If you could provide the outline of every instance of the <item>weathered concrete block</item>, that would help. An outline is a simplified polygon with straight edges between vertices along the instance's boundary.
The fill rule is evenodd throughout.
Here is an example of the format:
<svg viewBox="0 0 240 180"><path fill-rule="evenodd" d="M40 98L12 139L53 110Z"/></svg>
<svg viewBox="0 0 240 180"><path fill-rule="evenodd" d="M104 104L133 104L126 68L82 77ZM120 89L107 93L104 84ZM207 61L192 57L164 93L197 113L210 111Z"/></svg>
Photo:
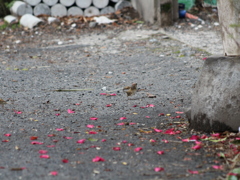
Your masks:
<svg viewBox="0 0 240 180"><path fill-rule="evenodd" d="M238 129L240 126L240 57L210 57L205 62L200 76L198 82L196 83L192 98L192 103L190 115L189 120L190 124L190 128L197 130L208 132L238 131Z"/></svg>
<svg viewBox="0 0 240 180"><path fill-rule="evenodd" d="M10 24L15 23L18 21L17 17L10 15L8 15L4 17L4 21L5 21Z"/></svg>
<svg viewBox="0 0 240 180"><path fill-rule="evenodd" d="M20 20L20 24L23 26L31 29L36 26L40 23L44 21L42 20L41 19L34 16L30 14L26 14L22 16Z"/></svg>
<svg viewBox="0 0 240 180"><path fill-rule="evenodd" d="M31 6L30 5L25 3L26 2L19 1L15 1L13 5L10 9L10 10L13 15L22 16L25 14L32 14L32 10L33 11Z"/></svg>

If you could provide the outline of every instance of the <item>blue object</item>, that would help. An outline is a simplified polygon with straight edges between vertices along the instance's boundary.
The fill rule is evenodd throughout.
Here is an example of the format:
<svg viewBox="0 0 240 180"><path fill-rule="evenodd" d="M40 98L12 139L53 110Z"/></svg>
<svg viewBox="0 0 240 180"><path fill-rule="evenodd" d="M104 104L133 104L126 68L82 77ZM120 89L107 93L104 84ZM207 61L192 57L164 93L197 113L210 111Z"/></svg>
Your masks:
<svg viewBox="0 0 240 180"><path fill-rule="evenodd" d="M179 18L185 18L186 12L186 10L179 10Z"/></svg>

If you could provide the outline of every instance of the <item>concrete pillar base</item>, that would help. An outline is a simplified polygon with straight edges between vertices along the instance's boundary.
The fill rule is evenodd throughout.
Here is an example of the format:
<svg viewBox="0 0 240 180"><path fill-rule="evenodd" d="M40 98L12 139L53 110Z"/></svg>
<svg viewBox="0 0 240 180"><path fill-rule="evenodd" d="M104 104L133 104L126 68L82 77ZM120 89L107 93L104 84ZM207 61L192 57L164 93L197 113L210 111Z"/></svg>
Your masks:
<svg viewBox="0 0 240 180"><path fill-rule="evenodd" d="M160 26L168 26L173 24L173 20L174 22L178 17L178 0L131 0L133 7L138 11L140 15L144 20L145 21L150 23L153 24L157 22L159 25Z"/></svg>
<svg viewBox="0 0 240 180"><path fill-rule="evenodd" d="M189 122L190 124L190 128L201 131L209 132L238 131L240 124L240 57L210 57L205 62L200 76L198 82L196 83L192 98L192 104L191 109L188 115Z"/></svg>

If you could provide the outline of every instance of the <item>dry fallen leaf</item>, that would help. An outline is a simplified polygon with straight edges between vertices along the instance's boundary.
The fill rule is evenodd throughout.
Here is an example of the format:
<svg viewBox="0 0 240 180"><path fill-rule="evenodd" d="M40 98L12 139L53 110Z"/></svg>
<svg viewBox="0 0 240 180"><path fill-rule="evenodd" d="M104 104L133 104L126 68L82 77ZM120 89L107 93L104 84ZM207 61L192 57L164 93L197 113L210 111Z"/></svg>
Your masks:
<svg viewBox="0 0 240 180"><path fill-rule="evenodd" d="M147 97L150 98L156 98L156 95L155 95L148 93L147 92Z"/></svg>

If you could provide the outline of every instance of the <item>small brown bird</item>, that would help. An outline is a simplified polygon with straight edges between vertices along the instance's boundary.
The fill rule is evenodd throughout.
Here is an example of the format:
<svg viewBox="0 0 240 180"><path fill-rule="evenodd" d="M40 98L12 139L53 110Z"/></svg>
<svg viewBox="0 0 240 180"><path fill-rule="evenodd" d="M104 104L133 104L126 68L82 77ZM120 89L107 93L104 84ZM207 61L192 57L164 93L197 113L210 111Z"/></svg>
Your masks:
<svg viewBox="0 0 240 180"><path fill-rule="evenodd" d="M135 94L137 91L137 83L134 83L130 86L125 87L124 86L123 91L127 93L127 96L131 96Z"/></svg>
<svg viewBox="0 0 240 180"><path fill-rule="evenodd" d="M0 104L2 107L3 108L5 104L7 104L5 100L4 102L4 100L0 98Z"/></svg>

